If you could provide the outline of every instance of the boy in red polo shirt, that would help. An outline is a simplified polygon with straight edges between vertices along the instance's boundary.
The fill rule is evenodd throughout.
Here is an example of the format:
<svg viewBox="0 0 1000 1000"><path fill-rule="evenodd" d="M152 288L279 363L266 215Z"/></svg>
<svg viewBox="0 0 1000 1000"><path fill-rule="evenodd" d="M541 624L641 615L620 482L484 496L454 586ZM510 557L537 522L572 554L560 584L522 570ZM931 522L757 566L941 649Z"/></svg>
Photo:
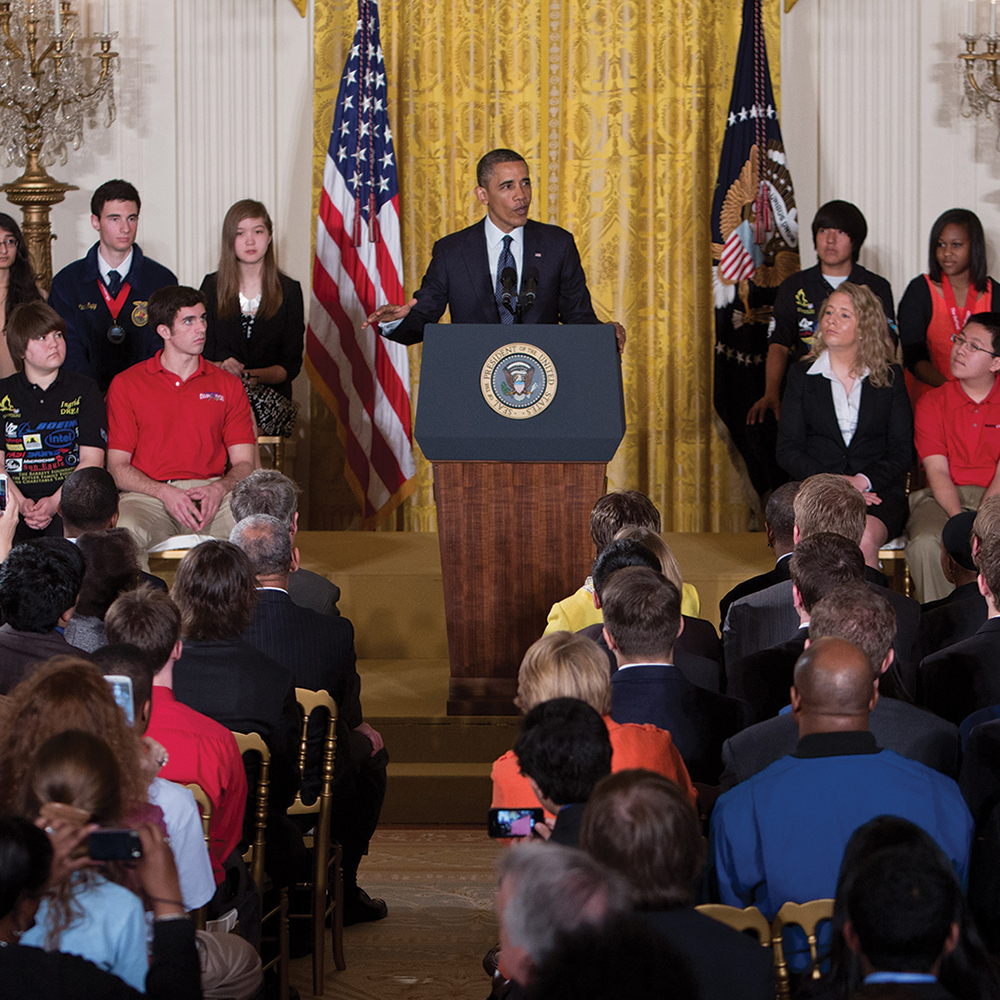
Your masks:
<svg viewBox="0 0 1000 1000"><path fill-rule="evenodd" d="M202 359L206 333L205 299L198 290L183 286L169 286L155 291L148 301L149 321L163 341L163 349L152 358L134 365L114 378L107 393L109 430L108 467L121 493L119 526L131 529L142 552L176 534L194 533L226 539L234 524L227 497L234 486L253 470L256 444L250 407L241 380Z"/></svg>
<svg viewBox="0 0 1000 1000"><path fill-rule="evenodd" d="M984 497L1000 492L1000 390L997 386L997 373L1000 369L1000 313L981 313L970 316L963 330L952 337L951 368L954 379L924 394L917 402L915 414L915 443L929 486L911 494L906 557L915 584L917 599L924 603L945 597L954 587L945 578L940 559L940 537L946 521L963 510L977 510Z"/></svg>

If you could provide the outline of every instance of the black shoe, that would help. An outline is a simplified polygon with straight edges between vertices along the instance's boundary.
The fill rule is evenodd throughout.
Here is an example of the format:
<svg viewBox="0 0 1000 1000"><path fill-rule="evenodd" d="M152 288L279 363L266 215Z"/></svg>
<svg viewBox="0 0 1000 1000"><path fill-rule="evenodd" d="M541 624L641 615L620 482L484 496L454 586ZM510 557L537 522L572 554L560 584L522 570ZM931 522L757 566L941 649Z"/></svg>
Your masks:
<svg viewBox="0 0 1000 1000"><path fill-rule="evenodd" d="M367 892L359 888L356 895L350 899L345 899L343 917L343 926L349 926L360 923L381 920L387 916L387 906L384 900L370 897Z"/></svg>

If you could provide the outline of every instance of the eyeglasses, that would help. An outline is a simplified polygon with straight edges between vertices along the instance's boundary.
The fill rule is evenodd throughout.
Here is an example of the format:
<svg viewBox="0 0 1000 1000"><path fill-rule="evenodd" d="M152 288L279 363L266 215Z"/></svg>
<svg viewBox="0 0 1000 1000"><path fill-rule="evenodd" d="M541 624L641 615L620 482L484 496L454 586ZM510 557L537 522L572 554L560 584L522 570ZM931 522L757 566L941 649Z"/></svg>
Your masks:
<svg viewBox="0 0 1000 1000"><path fill-rule="evenodd" d="M0 241L5 248L12 249L16 249L18 246L18 241L13 237L8 237L1 240Z"/></svg>
<svg viewBox="0 0 1000 1000"><path fill-rule="evenodd" d="M956 333L951 336L952 343L956 345L967 349L973 353L981 352L994 357L998 356L995 352L980 346L968 340L959 334Z"/></svg>

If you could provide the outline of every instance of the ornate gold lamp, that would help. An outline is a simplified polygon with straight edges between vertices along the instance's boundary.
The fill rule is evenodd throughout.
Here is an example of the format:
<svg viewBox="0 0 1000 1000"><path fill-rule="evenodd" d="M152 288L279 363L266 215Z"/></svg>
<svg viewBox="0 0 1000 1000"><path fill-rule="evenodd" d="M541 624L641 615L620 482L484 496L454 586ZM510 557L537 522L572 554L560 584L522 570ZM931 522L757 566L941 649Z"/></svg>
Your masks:
<svg viewBox="0 0 1000 1000"><path fill-rule="evenodd" d="M6 164L25 167L18 179L1 187L10 201L23 209L24 233L35 275L46 289L52 279L50 208L64 199L65 192L77 187L53 179L45 168L57 161L66 164L69 146L77 150L83 141L85 124L95 128L98 109L105 103L105 128L114 121L116 113L113 82L119 54L110 50L117 33L109 32L109 0L105 0L103 31L95 36L101 48L91 59L101 61L96 81L89 83L83 62L76 50L80 18L67 0L0 0L0 145Z"/></svg>

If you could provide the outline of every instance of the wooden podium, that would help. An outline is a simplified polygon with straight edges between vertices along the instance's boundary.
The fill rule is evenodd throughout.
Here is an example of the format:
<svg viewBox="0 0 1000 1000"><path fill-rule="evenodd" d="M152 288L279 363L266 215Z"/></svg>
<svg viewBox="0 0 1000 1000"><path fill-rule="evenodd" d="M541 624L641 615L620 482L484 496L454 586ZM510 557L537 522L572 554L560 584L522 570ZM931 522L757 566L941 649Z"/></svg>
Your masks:
<svg viewBox="0 0 1000 1000"><path fill-rule="evenodd" d="M594 556L588 520L593 503L605 492L605 467L622 439L625 423L620 362L612 326L486 326L439 325L426 327L415 435L433 464L451 674L447 712L456 715L514 715L518 666L527 647L542 634L550 606L578 590L591 569Z"/></svg>

